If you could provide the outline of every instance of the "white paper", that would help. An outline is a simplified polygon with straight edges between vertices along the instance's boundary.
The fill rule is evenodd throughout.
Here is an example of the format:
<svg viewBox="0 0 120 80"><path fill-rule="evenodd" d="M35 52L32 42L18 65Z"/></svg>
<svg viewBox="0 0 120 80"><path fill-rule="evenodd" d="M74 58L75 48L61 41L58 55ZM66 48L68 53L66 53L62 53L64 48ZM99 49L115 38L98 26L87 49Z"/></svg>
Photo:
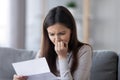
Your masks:
<svg viewBox="0 0 120 80"><path fill-rule="evenodd" d="M46 60L45 58L38 58L40 59L36 59L25 61L14 63L12 64L17 74L17 75L21 75L28 76L28 80L56 80L60 79L51 73Z"/></svg>

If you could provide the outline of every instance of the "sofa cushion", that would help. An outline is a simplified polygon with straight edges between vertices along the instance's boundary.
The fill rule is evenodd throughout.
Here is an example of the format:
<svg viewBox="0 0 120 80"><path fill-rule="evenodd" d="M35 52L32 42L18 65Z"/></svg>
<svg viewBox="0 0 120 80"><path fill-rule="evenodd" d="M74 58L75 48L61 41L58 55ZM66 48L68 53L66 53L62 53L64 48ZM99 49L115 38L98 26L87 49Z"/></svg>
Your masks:
<svg viewBox="0 0 120 80"><path fill-rule="evenodd" d="M120 53L118 53L119 58L118 67L118 80L120 80Z"/></svg>
<svg viewBox="0 0 120 80"><path fill-rule="evenodd" d="M19 49L7 48L0 48L0 80L12 80L13 76L15 73L15 72L11 63L17 62L21 61L28 60L35 58L36 53L32 51L28 51Z"/></svg>
<svg viewBox="0 0 120 80"><path fill-rule="evenodd" d="M91 72L91 79L89 80L117 80L118 70L118 56L116 52L110 51L100 50L96 50L98 51L94 51L93 56L93 62Z"/></svg>

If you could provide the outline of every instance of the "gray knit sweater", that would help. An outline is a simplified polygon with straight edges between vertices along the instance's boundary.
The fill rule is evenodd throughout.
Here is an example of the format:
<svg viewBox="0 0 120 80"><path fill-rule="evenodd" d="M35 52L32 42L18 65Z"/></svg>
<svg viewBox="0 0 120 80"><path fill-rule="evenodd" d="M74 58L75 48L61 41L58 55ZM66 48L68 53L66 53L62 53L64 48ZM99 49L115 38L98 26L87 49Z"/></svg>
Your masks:
<svg viewBox="0 0 120 80"><path fill-rule="evenodd" d="M92 62L92 50L90 46L86 45L85 45L81 47L78 52L78 66L76 70L73 75L72 77L70 70L70 69L72 61L72 53L68 53L67 58L65 59L59 60L57 59L56 63L58 71L60 71L60 80L89 80L90 75L90 71Z"/></svg>
<svg viewBox="0 0 120 80"><path fill-rule="evenodd" d="M90 46L86 45L82 46L79 50L78 55L78 61L79 59L78 63L78 67L72 77L70 71L70 70L72 59L72 53L69 53L67 57L67 59L61 60L57 60L57 68L60 72L61 80L74 80L72 79L77 80L89 80L90 75L90 71L92 62L92 50Z"/></svg>

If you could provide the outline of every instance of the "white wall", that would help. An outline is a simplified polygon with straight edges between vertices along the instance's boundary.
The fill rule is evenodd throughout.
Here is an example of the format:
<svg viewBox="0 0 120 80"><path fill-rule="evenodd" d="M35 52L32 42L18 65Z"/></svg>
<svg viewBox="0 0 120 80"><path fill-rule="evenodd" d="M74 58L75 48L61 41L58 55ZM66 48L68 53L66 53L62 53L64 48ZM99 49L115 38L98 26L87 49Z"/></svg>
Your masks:
<svg viewBox="0 0 120 80"><path fill-rule="evenodd" d="M119 43L120 39L119 35L120 33L120 14L119 16L120 12L119 7L120 1L118 0L91 0L91 14L93 17L93 19L89 22L91 23L90 26L91 30L90 31L90 35L92 36L90 36L93 42L92 45L93 43L93 48L96 49L105 49L117 51L120 51L119 48L120 50L120 41Z"/></svg>
<svg viewBox="0 0 120 80"><path fill-rule="evenodd" d="M42 29L41 31L42 25L42 21L41 17L42 13L42 0L26 0L26 49L29 50L33 50L38 51L40 47L40 43L41 33Z"/></svg>
<svg viewBox="0 0 120 80"><path fill-rule="evenodd" d="M90 20L90 43L93 47L93 49L105 49L119 51L120 45L120 36L119 38L120 30L120 12L119 8L120 0L90 0L91 16L92 18ZM32 48L38 49L39 47L39 43L40 35L39 31L42 26L40 25L42 24L41 21L39 23L40 18L39 14L41 14L42 8L41 10L41 5L42 5L40 1L43 1L41 0L27 0L32 2L28 4L28 6L32 5L33 6L29 8L28 12L29 16L27 16L29 21L27 24L27 26L31 27L33 31L33 34L30 34L32 35L28 37L29 42L28 40L27 44L33 44L30 46L28 45L27 48L30 49L34 49ZM46 0L44 1L48 3L45 4L46 8L46 10L45 8L46 13L53 7L59 5L65 5L66 2L70 0L63 0L65 1L59 0ZM83 14L83 0L76 0L79 7L80 14L80 16L82 12ZM81 29L82 29L82 19L80 19ZM80 32L78 33L80 37L80 35L82 30L79 30ZM34 40L29 40L33 38L30 37L33 36L34 36ZM30 15L34 16L35 17L30 17ZM31 33L26 33L29 34ZM31 31L27 31L29 32ZM37 32L38 30L38 34ZM32 30L31 32L32 33Z"/></svg>
<svg viewBox="0 0 120 80"><path fill-rule="evenodd" d="M120 6L120 0L90 0L90 27L89 25L90 29L90 33L89 36L90 34L89 41L91 45L92 45L94 50L99 50L103 49L112 50L119 52L120 52L120 41L119 43L120 39L119 35L120 33L120 11L119 6L120 8L119 4ZM83 0L76 0L78 5L81 8L79 8L82 14L83 12Z"/></svg>

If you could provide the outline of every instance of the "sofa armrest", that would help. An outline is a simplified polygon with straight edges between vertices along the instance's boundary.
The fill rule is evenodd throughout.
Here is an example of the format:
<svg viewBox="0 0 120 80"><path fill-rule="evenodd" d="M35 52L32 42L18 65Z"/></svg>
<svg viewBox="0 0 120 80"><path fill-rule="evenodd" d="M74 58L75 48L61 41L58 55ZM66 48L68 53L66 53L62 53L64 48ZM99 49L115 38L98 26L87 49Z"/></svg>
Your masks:
<svg viewBox="0 0 120 80"><path fill-rule="evenodd" d="M89 80L117 80L118 74L118 56L116 52L104 50L97 50L93 52L93 62L91 72L91 79Z"/></svg>
<svg viewBox="0 0 120 80"><path fill-rule="evenodd" d="M28 60L35 58L36 52L19 49L7 48L0 48L0 80L12 80L13 76L15 73L14 69L13 68L12 63L21 61Z"/></svg>

